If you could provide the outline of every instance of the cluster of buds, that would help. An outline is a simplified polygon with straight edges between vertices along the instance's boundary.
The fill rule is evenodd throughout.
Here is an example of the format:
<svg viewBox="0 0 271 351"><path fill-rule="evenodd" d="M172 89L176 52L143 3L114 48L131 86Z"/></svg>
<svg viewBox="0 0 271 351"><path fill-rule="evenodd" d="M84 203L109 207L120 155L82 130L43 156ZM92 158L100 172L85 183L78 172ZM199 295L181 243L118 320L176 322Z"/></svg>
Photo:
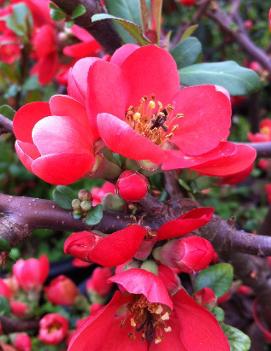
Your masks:
<svg viewBox="0 0 271 351"><path fill-rule="evenodd" d="M73 217L76 219L80 219L86 217L86 216L92 207L92 198L91 194L88 190L82 189L78 192L78 198L74 199L73 199L72 203L73 213Z"/></svg>

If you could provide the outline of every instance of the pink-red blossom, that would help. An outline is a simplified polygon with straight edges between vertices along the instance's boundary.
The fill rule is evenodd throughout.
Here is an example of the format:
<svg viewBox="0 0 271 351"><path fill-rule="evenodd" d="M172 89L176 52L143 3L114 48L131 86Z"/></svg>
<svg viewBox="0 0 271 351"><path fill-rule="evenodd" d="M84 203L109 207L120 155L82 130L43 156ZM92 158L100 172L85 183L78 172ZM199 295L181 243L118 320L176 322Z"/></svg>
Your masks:
<svg viewBox="0 0 271 351"><path fill-rule="evenodd" d="M68 320L61 315L57 313L50 313L46 315L40 320L39 325L39 339L44 343L50 345L56 345L63 341L67 335L69 325Z"/></svg>
<svg viewBox="0 0 271 351"><path fill-rule="evenodd" d="M13 273L17 280L21 288L27 291L30 290L40 290L42 286L47 278L49 273L49 261L47 256L43 255L38 259L34 258L30 258L25 260L20 258L13 266Z"/></svg>
<svg viewBox="0 0 271 351"><path fill-rule="evenodd" d="M79 293L79 292L76 286L72 280L67 277L63 275L60 275L52 280L49 285L45 289L47 300L56 305L60 305L71 306L73 305Z"/></svg>
<svg viewBox="0 0 271 351"><path fill-rule="evenodd" d="M93 144L86 113L84 108L79 102L68 96L60 95L56 95L50 98L49 103L43 102L35 102L27 104L20 108L15 115L14 120L14 132L17 140L15 145L17 154L21 161L28 170L47 182L54 184L69 184L81 178L91 171L95 161L93 150Z"/></svg>
<svg viewBox="0 0 271 351"><path fill-rule="evenodd" d="M128 170L123 172L122 173L119 177L116 185L118 193L123 199L129 202L136 202L144 198L146 195L148 191L148 182L145 176L137 172Z"/></svg>

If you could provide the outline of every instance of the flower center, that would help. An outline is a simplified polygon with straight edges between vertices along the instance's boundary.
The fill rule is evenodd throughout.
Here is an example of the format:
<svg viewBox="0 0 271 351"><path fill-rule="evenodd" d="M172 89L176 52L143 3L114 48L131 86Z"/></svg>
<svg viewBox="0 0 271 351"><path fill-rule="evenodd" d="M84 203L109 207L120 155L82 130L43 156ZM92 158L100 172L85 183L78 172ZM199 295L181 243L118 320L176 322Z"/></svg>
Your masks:
<svg viewBox="0 0 271 351"><path fill-rule="evenodd" d="M270 133L270 128L266 126L264 128L263 126L260 130L261 135L262 134L269 135Z"/></svg>
<svg viewBox="0 0 271 351"><path fill-rule="evenodd" d="M171 328L168 324L170 317L170 311L167 307L157 303L149 303L145 297L141 295L131 304L128 307L129 312L128 317L130 325L133 329L133 333L129 336L134 339L136 336L136 332L141 334L142 338L149 342L149 343L153 342L157 344L161 342L164 334L165 333L171 332Z"/></svg>
<svg viewBox="0 0 271 351"><path fill-rule="evenodd" d="M176 119L183 118L184 116L182 113L174 114L174 107L169 104L165 106L159 101L156 100L155 96L147 97L147 96L142 97L138 106L129 106L126 113L126 119L129 125L137 132L142 135L146 137L156 144L160 145L162 143L168 140L173 136L175 131L179 126L178 124L174 124L174 120L176 123Z"/></svg>

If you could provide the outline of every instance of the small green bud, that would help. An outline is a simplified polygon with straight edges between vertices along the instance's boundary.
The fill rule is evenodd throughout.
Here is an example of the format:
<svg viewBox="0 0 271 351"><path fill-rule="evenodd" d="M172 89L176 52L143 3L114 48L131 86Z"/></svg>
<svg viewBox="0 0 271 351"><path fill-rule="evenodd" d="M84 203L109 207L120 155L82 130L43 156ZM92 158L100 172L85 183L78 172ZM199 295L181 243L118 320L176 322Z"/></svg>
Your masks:
<svg viewBox="0 0 271 351"><path fill-rule="evenodd" d="M80 210L81 206L80 208L81 202L79 199L73 199L72 202L72 206L73 210L77 211L75 210Z"/></svg>
<svg viewBox="0 0 271 351"><path fill-rule="evenodd" d="M86 201L91 200L91 196L90 192L85 189L81 189L78 193L78 199L82 201Z"/></svg>
<svg viewBox="0 0 271 351"><path fill-rule="evenodd" d="M86 212L90 210L92 207L91 203L88 201L82 201L80 205L80 206L82 210L82 211Z"/></svg>

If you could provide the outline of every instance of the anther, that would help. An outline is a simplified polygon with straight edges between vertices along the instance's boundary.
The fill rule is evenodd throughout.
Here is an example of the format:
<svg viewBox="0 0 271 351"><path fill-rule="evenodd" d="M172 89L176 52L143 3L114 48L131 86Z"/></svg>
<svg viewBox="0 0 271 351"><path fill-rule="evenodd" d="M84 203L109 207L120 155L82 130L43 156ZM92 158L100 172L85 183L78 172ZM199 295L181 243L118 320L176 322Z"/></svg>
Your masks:
<svg viewBox="0 0 271 351"><path fill-rule="evenodd" d="M156 311L155 309L155 313L159 315L160 314L163 312L163 307L160 305L158 305Z"/></svg>
<svg viewBox="0 0 271 351"><path fill-rule="evenodd" d="M138 112L137 112L133 114L133 120L135 121L139 121L141 118L141 114Z"/></svg>
<svg viewBox="0 0 271 351"><path fill-rule="evenodd" d="M131 326L135 328L136 327L136 323L133 317L132 319L131 317L130 322Z"/></svg>
<svg viewBox="0 0 271 351"><path fill-rule="evenodd" d="M161 318L164 322L165 321L170 319L170 316L168 312L165 313L165 314L161 316Z"/></svg>
<svg viewBox="0 0 271 351"><path fill-rule="evenodd" d="M151 109L155 109L156 105L154 100L150 100L149 104L148 105L149 108Z"/></svg>
<svg viewBox="0 0 271 351"><path fill-rule="evenodd" d="M160 337L156 337L158 338L155 338L154 343L157 344L161 343L162 339Z"/></svg>
<svg viewBox="0 0 271 351"><path fill-rule="evenodd" d="M167 333L171 332L172 330L171 326L168 326L164 328L164 331Z"/></svg>

